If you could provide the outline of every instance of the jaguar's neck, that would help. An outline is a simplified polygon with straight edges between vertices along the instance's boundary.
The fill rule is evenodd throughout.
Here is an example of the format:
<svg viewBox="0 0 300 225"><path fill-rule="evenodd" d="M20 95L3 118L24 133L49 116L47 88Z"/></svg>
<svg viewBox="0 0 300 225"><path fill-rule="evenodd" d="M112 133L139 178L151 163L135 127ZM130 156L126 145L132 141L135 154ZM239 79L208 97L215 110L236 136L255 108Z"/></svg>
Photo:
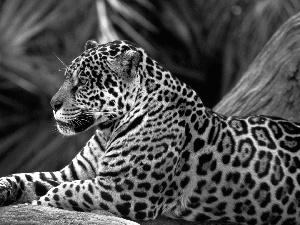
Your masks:
<svg viewBox="0 0 300 225"><path fill-rule="evenodd" d="M159 83L162 87L156 95L156 99L167 107L171 105L175 106L176 110L178 110L180 117L189 123L189 129L194 131L197 135L196 136L204 140L205 140L205 145L216 146L221 137L223 128L227 126L227 117L217 113L208 108L204 106L198 94L194 90L184 83L175 77L168 71L163 71L161 75L160 73L154 75L158 78ZM159 80L160 76L163 79Z"/></svg>

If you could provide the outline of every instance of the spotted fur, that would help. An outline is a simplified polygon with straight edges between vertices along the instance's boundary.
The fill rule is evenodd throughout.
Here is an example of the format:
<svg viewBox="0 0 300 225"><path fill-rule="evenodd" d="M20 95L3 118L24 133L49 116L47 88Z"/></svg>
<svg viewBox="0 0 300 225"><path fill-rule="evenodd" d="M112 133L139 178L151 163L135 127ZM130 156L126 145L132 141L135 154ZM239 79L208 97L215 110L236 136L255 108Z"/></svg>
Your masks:
<svg viewBox="0 0 300 225"><path fill-rule="evenodd" d="M96 209L108 210L123 217L139 220L153 219L162 214L175 218L194 221L209 221L213 220L237 222L251 225L258 224L300 224L300 162L299 158L300 140L300 125L283 119L263 116L254 116L243 118L222 116L204 107L199 97L193 90L173 76L147 55L144 50L125 41L117 41L101 45L93 41L88 41L84 52L72 62L66 71L66 80L51 101L58 130L65 135L74 135L93 126L97 127L95 134L69 165L60 171L39 173L16 174L0 179L0 201L2 205L31 201L35 204L82 211L90 211Z"/></svg>

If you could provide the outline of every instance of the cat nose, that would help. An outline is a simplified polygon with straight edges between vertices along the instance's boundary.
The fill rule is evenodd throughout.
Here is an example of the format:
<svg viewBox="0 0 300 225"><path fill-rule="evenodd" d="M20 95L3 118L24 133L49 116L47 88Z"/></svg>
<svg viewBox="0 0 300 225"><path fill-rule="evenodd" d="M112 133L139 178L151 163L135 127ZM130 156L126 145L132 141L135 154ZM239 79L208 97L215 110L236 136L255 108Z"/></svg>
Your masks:
<svg viewBox="0 0 300 225"><path fill-rule="evenodd" d="M55 99L52 98L51 102L50 102L52 109L56 112L62 107L63 103L62 101Z"/></svg>

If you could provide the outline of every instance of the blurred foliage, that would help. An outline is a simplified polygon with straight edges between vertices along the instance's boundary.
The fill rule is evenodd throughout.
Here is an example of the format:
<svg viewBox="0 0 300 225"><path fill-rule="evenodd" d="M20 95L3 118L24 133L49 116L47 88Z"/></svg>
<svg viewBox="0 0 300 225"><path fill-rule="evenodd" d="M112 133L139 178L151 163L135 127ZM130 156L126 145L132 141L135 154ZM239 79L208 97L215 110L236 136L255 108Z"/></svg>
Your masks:
<svg viewBox="0 0 300 225"><path fill-rule="evenodd" d="M78 1L66 0L62 1L48 0L41 1L37 0L26 1L18 0L0 0L0 176L18 172L55 170L61 168L71 160L91 135L92 131L70 138L65 138L57 134L49 102L52 96L58 89L64 78L59 69L64 67L55 55L68 65L74 57L81 53L86 40L97 38L103 43L117 39L127 39L143 47L149 54L181 79L191 85L200 95L205 104L211 107L225 94L245 70L266 42L282 23L300 10L300 0L229 0L225 1L215 0L167 0L163 1L155 0L93 0Z"/></svg>
<svg viewBox="0 0 300 225"><path fill-rule="evenodd" d="M61 1L45 1L33 0L29 1L13 0L0 1L0 124L0 176L15 172L42 171L61 168L76 155L91 134L87 133L73 138L65 138L58 134L54 125L52 110L49 103L51 98L64 80L63 72L58 72L60 68L64 67L55 55L68 64L77 55L81 53L86 40L91 38L95 38L97 34L97 14L94 1L77 1L75 5L73 0Z"/></svg>

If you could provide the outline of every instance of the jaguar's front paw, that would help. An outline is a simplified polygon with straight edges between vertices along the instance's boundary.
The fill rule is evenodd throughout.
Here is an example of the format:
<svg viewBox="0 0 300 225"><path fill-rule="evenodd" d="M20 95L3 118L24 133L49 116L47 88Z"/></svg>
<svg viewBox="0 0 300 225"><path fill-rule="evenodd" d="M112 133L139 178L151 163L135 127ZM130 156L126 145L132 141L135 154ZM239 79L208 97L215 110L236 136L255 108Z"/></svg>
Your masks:
<svg viewBox="0 0 300 225"><path fill-rule="evenodd" d="M0 178L0 206L8 205L10 203L14 201L13 194L13 188L11 184L8 180L4 178Z"/></svg>

